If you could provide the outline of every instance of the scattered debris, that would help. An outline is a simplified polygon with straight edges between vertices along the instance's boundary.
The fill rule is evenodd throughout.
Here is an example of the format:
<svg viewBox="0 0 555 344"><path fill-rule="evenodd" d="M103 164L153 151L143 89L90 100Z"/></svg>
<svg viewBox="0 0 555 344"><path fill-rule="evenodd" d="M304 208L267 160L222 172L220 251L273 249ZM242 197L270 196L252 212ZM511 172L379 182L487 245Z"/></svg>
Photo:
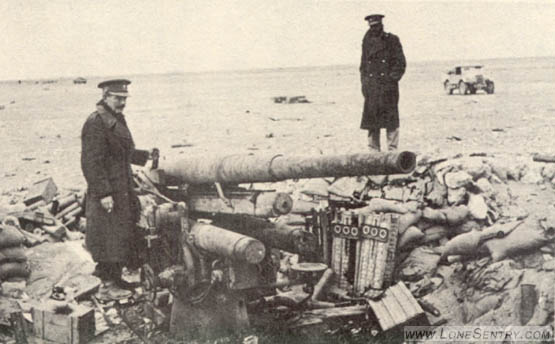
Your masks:
<svg viewBox="0 0 555 344"><path fill-rule="evenodd" d="M543 162L551 162L549 163L555 162L555 154L547 154L537 153L533 155L533 159L534 161Z"/></svg>
<svg viewBox="0 0 555 344"><path fill-rule="evenodd" d="M305 97L307 96L292 96L294 97L281 96L272 98L274 102L274 103L287 104L306 103L310 103L310 101Z"/></svg>
<svg viewBox="0 0 555 344"><path fill-rule="evenodd" d="M193 144L189 143L183 143L181 144L175 144L171 145L171 148L177 148L190 147L194 146Z"/></svg>
<svg viewBox="0 0 555 344"><path fill-rule="evenodd" d="M281 118L271 117L267 117L271 120L274 121L301 121L304 119L300 118Z"/></svg>

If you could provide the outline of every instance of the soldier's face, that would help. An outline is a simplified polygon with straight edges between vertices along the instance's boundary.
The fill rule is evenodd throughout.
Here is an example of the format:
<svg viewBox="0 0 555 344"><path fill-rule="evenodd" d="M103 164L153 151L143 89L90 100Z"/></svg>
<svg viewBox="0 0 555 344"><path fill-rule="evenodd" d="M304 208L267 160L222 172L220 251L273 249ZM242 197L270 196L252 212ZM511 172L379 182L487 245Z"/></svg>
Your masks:
<svg viewBox="0 0 555 344"><path fill-rule="evenodd" d="M379 23L374 23L370 24L370 21L369 23L370 31L374 33L381 33L383 30L383 24Z"/></svg>
<svg viewBox="0 0 555 344"><path fill-rule="evenodd" d="M124 108L125 108L126 102L126 97L113 95L108 95L105 100L108 106L112 109L117 113L122 113Z"/></svg>

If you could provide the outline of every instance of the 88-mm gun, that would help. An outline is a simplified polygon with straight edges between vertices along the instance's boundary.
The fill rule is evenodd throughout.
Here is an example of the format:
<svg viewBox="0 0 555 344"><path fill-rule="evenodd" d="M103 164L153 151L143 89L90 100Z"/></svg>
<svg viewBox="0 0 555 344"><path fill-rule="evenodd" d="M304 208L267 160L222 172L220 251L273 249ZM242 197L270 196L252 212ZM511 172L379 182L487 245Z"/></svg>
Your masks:
<svg viewBox="0 0 555 344"><path fill-rule="evenodd" d="M145 243L148 254L142 277L145 289L155 292L161 288L168 288L174 295L169 330L180 335L193 332L209 333L216 329L238 329L249 325L247 303L275 293L275 288L281 283L276 279L280 264L280 250L299 255L299 261L318 262L318 238L312 233L304 229L270 221L269 219L289 213L294 205L290 195L272 190L255 190L242 188L238 184L251 183L265 183L304 178L359 176L410 173L414 168L416 161L415 154L408 152L391 152L307 157L277 155L269 156L243 155L229 155L221 157L190 157L177 161L153 161L152 168L143 170L136 175L136 183L142 192L140 197L142 210L141 225L145 232Z"/></svg>

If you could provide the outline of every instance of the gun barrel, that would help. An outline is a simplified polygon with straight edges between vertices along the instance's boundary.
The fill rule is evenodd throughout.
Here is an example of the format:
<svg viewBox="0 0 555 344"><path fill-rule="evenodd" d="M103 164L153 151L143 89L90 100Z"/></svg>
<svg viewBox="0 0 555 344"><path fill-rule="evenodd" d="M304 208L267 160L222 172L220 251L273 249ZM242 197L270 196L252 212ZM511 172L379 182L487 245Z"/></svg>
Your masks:
<svg viewBox="0 0 555 344"><path fill-rule="evenodd" d="M206 184L218 182L224 184L232 184L281 181L286 179L375 175L410 173L416 165L416 156L413 152L403 151L401 152L384 152L321 156L285 156L280 154L271 156L241 155L229 155L221 157L192 156L173 162L164 161L160 168L164 173L166 185L193 184Z"/></svg>

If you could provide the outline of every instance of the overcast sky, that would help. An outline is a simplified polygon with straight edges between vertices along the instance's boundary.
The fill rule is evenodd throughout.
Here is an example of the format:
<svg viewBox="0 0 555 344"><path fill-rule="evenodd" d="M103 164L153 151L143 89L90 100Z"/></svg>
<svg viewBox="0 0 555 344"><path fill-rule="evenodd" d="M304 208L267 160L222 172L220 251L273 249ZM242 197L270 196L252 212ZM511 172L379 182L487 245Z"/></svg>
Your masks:
<svg viewBox="0 0 555 344"><path fill-rule="evenodd" d="M57 77L119 75L123 74L263 68L318 65L359 64L362 37L368 28L363 16L372 13L384 13L385 30L399 35L408 61L437 60L458 60L502 57L555 56L555 0L530 1L371 1L259 0L221 1L199 0L94 0L1 0L0 5L0 80Z"/></svg>

